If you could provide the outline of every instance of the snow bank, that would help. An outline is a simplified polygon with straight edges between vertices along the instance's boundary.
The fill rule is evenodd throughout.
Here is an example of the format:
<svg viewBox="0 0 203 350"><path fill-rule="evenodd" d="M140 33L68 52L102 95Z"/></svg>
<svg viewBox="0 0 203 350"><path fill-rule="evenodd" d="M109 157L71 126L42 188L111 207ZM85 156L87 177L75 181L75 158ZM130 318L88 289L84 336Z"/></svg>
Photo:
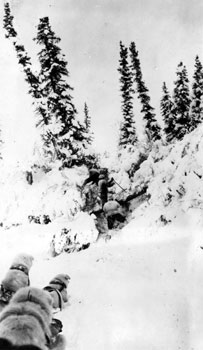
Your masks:
<svg viewBox="0 0 203 350"><path fill-rule="evenodd" d="M168 349L189 348L202 349L202 284L203 244L202 231L203 227L202 204L203 197L202 178L203 174L202 157L203 128L201 127L174 145L167 146L157 143L148 157L140 166L131 179L126 166L120 168L113 165L110 169L127 187L129 194L136 189L147 185L147 199L136 204L129 218L129 222L122 230L112 232L112 239L107 242L98 239L93 217L80 212L80 204L79 187L87 175L87 169L83 167L60 171L56 170L46 173L38 170L34 174L34 183L30 186L26 181L23 171L17 167L13 173L1 174L2 203L0 209L1 217L13 224L15 218L20 226L0 227L1 243L0 247L1 265L0 278L2 278L15 254L23 252L33 254L35 259L30 272L30 279L33 286L43 287L58 273L70 274L69 301L64 310L54 315L62 320L68 348L74 350L90 349L132 350L136 348L143 350L154 348L161 350L167 345ZM36 215L49 214L53 221L47 225L27 224L20 219L26 219L29 212ZM80 245L95 242L86 250L82 250L74 254L67 254L64 249L68 239ZM54 236L58 256L52 257L50 253L50 244ZM65 228L66 234L61 234Z"/></svg>
<svg viewBox="0 0 203 350"><path fill-rule="evenodd" d="M185 136L183 140L172 145L166 146L160 144L156 144L149 156L141 165L139 170L135 174L132 182L131 191L143 188L146 184L148 199L132 212L131 221L125 229L135 227L137 231L144 235L146 231L149 237L161 231L166 234L166 232L173 231L181 233L196 229L202 230L203 226L202 218L203 200L203 165L202 161L203 153L203 127L201 126L195 131Z"/></svg>
<svg viewBox="0 0 203 350"><path fill-rule="evenodd" d="M52 221L57 218L64 217L67 219L72 219L80 209L82 202L79 188L87 174L87 169L84 167L69 169L65 169L60 171L56 168L46 173L40 168L34 168L33 173L33 184L30 186L26 180L26 171L17 164L15 168L10 169L6 168L4 172L2 170L0 181L1 196L0 213L0 222L8 226L14 224L28 223L28 215L37 216L48 215Z"/></svg>

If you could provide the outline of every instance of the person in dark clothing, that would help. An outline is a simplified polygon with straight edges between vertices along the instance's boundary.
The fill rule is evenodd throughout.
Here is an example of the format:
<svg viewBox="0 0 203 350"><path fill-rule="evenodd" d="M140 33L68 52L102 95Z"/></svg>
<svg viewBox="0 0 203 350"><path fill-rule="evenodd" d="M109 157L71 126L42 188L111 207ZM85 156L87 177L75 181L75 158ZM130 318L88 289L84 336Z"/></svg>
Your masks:
<svg viewBox="0 0 203 350"><path fill-rule="evenodd" d="M103 205L107 202L108 198L108 187L114 185L114 181L112 178L109 182L108 177L108 168L103 168L98 170L96 169L91 169L89 173L89 177L85 180L83 184L82 189L86 186L87 187L83 190L83 194L85 198L84 210L90 213L95 215L96 219L96 226L100 234L105 234L108 229L107 224L107 220L103 211Z"/></svg>
<svg viewBox="0 0 203 350"><path fill-rule="evenodd" d="M100 173L98 172L100 171L94 168L93 168L89 170L89 176L84 182L82 186L82 188L87 184L91 182L96 183L94 184L98 184L99 176Z"/></svg>
<svg viewBox="0 0 203 350"><path fill-rule="evenodd" d="M108 201L108 187L109 187L113 186L115 182L113 178L112 177L109 181L108 176L108 170L107 168L103 168L98 170L96 169L90 169L89 173L89 177L85 180L82 186L82 190L86 185L91 183L98 186L98 199L101 204L101 205L103 209L103 205Z"/></svg>
<svg viewBox="0 0 203 350"><path fill-rule="evenodd" d="M109 181L108 176L108 169L106 168L102 168L99 175L98 185L99 189L99 196L101 200L102 207L102 209L104 205L108 200L108 188L113 186L115 183L114 179L112 177Z"/></svg>

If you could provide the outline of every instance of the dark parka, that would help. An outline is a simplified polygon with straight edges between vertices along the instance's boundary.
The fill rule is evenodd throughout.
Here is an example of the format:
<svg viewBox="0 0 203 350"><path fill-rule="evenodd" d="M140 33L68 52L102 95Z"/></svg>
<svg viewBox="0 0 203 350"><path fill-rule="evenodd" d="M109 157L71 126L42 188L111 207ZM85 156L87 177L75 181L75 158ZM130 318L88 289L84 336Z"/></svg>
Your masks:
<svg viewBox="0 0 203 350"><path fill-rule="evenodd" d="M106 174L100 174L99 177L98 185L99 191L99 196L101 201L102 207L102 209L104 205L108 200L108 187L110 187L114 185L114 179L108 180L108 175Z"/></svg>

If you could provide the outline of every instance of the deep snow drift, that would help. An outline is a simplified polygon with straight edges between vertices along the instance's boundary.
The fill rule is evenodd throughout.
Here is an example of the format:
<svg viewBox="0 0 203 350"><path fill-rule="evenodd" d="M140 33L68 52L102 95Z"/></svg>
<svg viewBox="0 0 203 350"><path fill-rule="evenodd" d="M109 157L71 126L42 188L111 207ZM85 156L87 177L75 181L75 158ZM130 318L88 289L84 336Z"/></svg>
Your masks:
<svg viewBox="0 0 203 350"><path fill-rule="evenodd" d="M202 336L203 314L202 290L203 284L202 270L203 258L203 235L202 201L203 191L202 184L203 128L201 127L176 144L169 147L157 144L153 151L136 172L131 182L127 175L128 166L118 168L117 172L113 169L114 159L111 170L119 184L130 193L135 189L148 185L147 199L138 205L134 202L134 209L128 219L127 225L121 231L113 231L111 240L97 239L93 220L84 216L83 226L79 225L80 217L81 198L78 189L88 172L83 168L45 173L37 170L34 176L34 182L31 186L26 183L24 173L18 167L6 175L1 174L1 190L2 196L0 216L4 226L0 228L1 240L0 252L1 256L1 264L0 279L4 276L15 254L23 251L33 254L35 259L30 275L32 285L42 287L57 273L68 273L71 277L69 291L70 299L64 310L55 315L63 321L65 334L67 341L67 349L90 349L107 350L136 349L201 349L203 344ZM53 258L50 253L50 243L54 234L58 234L66 225L72 225L72 231L79 234L78 239L83 239L82 232L86 232L85 237L92 242L88 249L69 254L63 253ZM28 218L30 214L39 215L48 214L53 222L46 225L42 224L29 223Z"/></svg>
<svg viewBox="0 0 203 350"><path fill-rule="evenodd" d="M190 274L188 264L188 254L190 250L191 238L183 235L179 238L164 237L157 236L155 240L136 243L136 230L133 230L135 241L128 243L125 236L125 232L119 232L109 241L100 240L88 249L75 253L70 254L64 253L54 258L50 257L47 248L49 237L49 227L35 224L31 231L29 226L23 228L15 228L7 231L8 235L2 234L1 257L2 265L0 278L4 275L15 252L22 251L30 252L36 257L30 273L30 279L33 286L44 287L55 274L63 272L68 273L71 277L69 292L69 303L62 312L58 312L55 316L62 320L67 341L67 349L130 349L159 349L166 348L171 349L188 348L189 340L188 334L190 327L188 315L190 305L187 293Z"/></svg>

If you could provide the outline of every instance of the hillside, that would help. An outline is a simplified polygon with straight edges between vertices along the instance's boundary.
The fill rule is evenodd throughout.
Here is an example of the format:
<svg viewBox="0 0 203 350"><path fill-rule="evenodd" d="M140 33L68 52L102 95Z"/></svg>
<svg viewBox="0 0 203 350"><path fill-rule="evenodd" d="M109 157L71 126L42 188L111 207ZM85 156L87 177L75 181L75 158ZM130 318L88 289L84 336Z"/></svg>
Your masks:
<svg viewBox="0 0 203 350"><path fill-rule="evenodd" d="M137 206L134 199L131 205L132 212L128 218L128 222L122 230L113 231L111 240L98 240L93 220L87 216L83 216L80 212L81 199L77 188L87 175L87 169L82 167L60 172L56 168L47 173L37 170L34 176L34 182L30 186L25 179L25 173L18 167L8 174L1 172L1 220L3 224L1 228L1 277L2 279L15 254L23 251L33 254L35 258L30 277L32 285L43 287L56 274L61 272L68 273L71 277L69 292L70 297L69 302L65 309L57 315L64 323L64 331L67 341L67 350L98 349L142 349L198 349L202 347L201 331L202 320L202 294L201 287L203 282L201 268L203 262L202 211L202 200L203 192L202 183L203 169L202 164L203 128L201 127L176 144L169 147L158 144L136 172L131 183L127 180L122 183L128 185L128 193L147 184L148 199ZM78 234L78 240L89 241L92 245L87 249L69 254L64 252L55 257L50 255L50 245L53 235L60 235L62 228L71 226L72 232ZM52 222L45 224L29 223L28 218L30 214L41 216L48 214ZM126 168L120 168L115 174L117 179L127 179Z"/></svg>

